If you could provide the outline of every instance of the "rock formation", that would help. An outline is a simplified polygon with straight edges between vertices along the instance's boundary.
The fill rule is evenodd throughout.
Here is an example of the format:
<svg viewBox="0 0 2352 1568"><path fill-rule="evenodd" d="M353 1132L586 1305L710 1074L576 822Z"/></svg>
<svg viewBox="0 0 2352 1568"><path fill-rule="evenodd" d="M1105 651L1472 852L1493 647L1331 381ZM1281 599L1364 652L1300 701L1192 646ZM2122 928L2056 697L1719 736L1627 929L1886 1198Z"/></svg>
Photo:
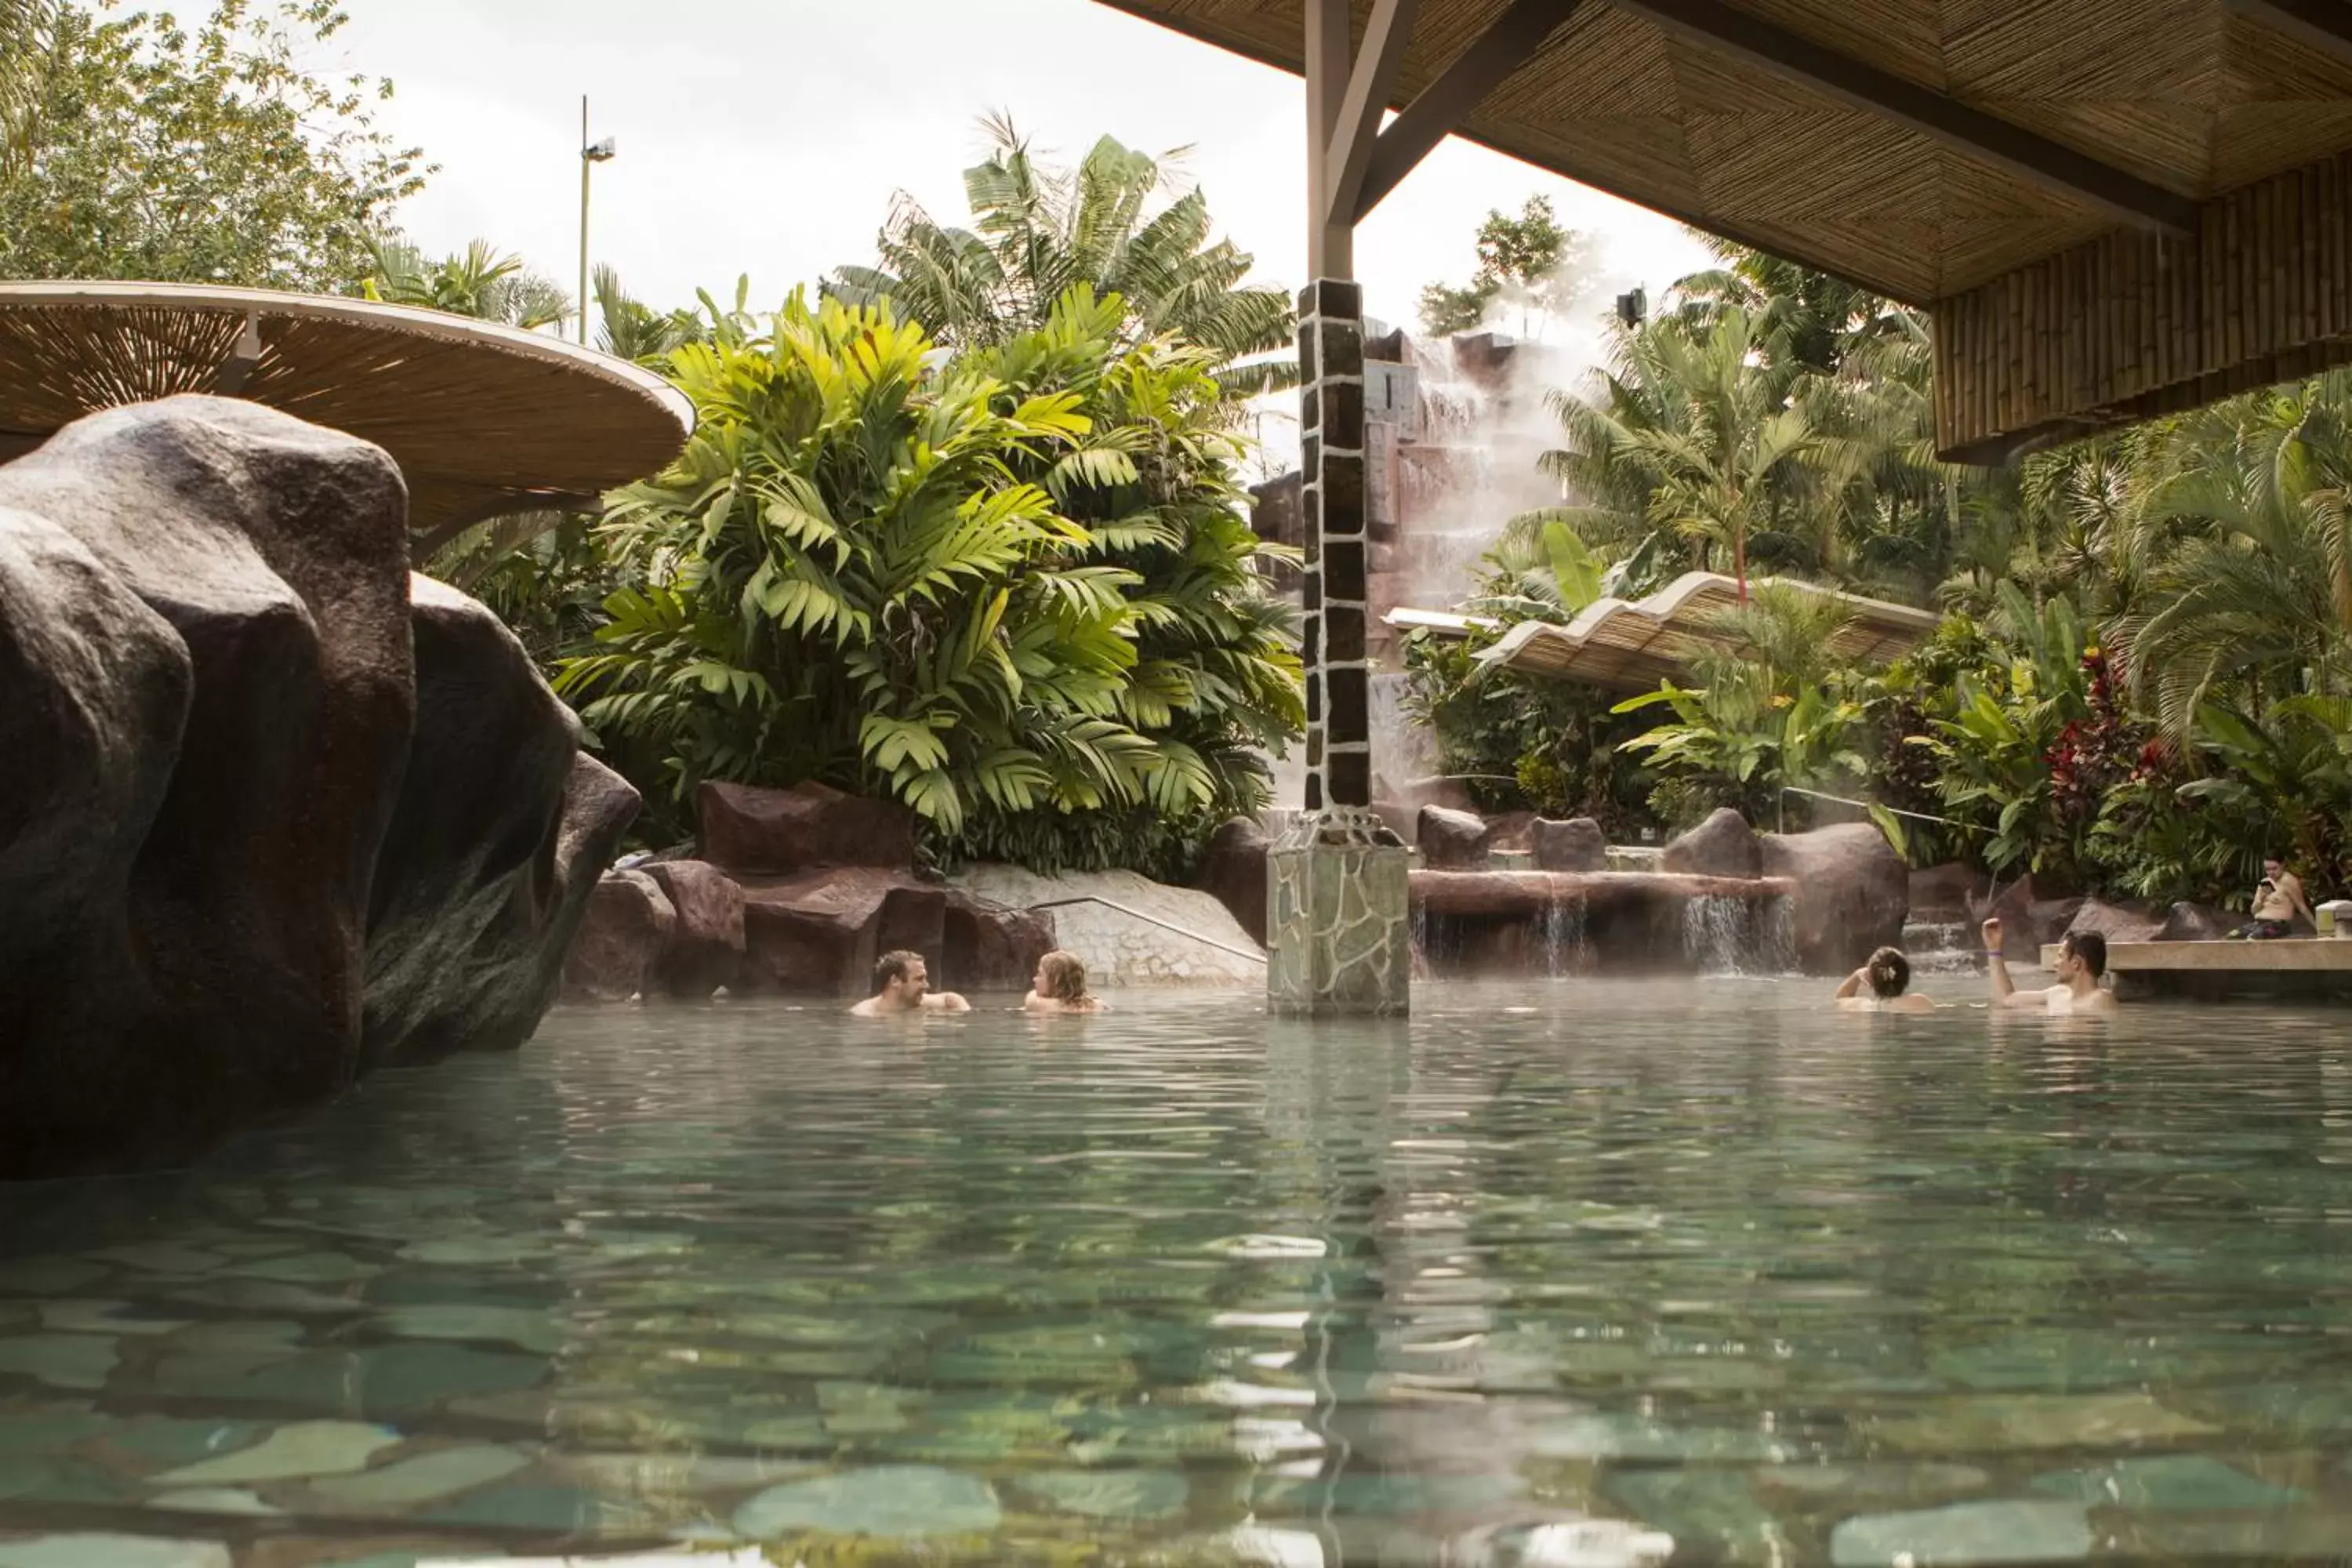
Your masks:
<svg viewBox="0 0 2352 1568"><path fill-rule="evenodd" d="M1261 947L1266 940L1267 891L1267 854L1273 842L1255 819L1235 816L1220 826L1207 847L1195 886L1215 896Z"/></svg>
<svg viewBox="0 0 2352 1568"><path fill-rule="evenodd" d="M1418 815L1415 837L1423 867L1429 869L1469 870L1487 864L1496 830L1475 813L1440 806L1423 806Z"/></svg>
<svg viewBox="0 0 2352 1568"><path fill-rule="evenodd" d="M1848 973L1879 946L1899 944L1909 907L1909 873L1904 861L1875 825L1852 822L1789 835L1764 835L1755 839L1761 870L1768 877L1786 879L1795 889L1790 906L1797 965L1807 973Z"/></svg>
<svg viewBox="0 0 2352 1568"><path fill-rule="evenodd" d="M651 990L668 955L677 925L676 910L658 884L643 871L630 870L604 877L597 884L566 960L562 983L566 994L599 1001L624 1002Z"/></svg>
<svg viewBox="0 0 2352 1568"><path fill-rule="evenodd" d="M318 1104L381 1063L520 1043L537 1023L601 868L637 805L633 790L577 753L577 728L487 611L444 589L411 590L402 477L381 449L248 403L180 397L85 418L0 473L0 1178L51 1175L173 1163L247 1126Z"/></svg>
<svg viewBox="0 0 2352 1568"><path fill-rule="evenodd" d="M1714 811L1702 822L1668 843L1660 856L1660 868L1665 872L1714 877L1751 878L1763 874L1761 851L1757 836L1738 812L1726 806Z"/></svg>
<svg viewBox="0 0 2352 1568"><path fill-rule="evenodd" d="M1528 827L1528 836L1534 866L1540 870L1557 872L1600 872L1608 869L1607 842L1601 826L1591 817L1578 817L1562 821L1538 817Z"/></svg>

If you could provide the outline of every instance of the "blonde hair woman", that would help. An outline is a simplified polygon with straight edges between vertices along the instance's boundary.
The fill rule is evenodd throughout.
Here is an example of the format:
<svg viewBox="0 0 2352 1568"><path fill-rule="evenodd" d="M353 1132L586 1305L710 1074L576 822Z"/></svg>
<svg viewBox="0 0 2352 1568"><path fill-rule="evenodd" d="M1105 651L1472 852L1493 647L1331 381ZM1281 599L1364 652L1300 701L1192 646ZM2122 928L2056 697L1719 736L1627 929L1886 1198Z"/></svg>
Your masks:
<svg viewBox="0 0 2352 1568"><path fill-rule="evenodd" d="M1033 989L1024 1002L1025 1011L1053 1013L1089 1013L1102 1010L1102 1004L1088 993L1085 963L1075 954L1064 950L1053 950L1042 956L1033 979Z"/></svg>

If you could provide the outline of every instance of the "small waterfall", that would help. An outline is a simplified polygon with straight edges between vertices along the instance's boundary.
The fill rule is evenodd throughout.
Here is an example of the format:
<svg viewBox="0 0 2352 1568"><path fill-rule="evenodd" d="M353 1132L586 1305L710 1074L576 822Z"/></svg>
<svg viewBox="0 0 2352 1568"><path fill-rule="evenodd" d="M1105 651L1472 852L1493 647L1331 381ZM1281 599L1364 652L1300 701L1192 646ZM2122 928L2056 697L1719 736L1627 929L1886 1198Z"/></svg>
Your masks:
<svg viewBox="0 0 2352 1568"><path fill-rule="evenodd" d="M1754 900L1708 894L1693 900L1685 905L1684 952L1696 973L1704 974L1772 975L1790 973L1797 965L1792 900L1785 896Z"/></svg>
<svg viewBox="0 0 2352 1568"><path fill-rule="evenodd" d="M1901 943L1915 973L1965 973L1981 965L1977 927L1966 921L1908 921L1903 929Z"/></svg>
<svg viewBox="0 0 2352 1568"><path fill-rule="evenodd" d="M1585 904L1581 898L1569 899L1554 894L1546 904L1542 930L1547 977L1554 980L1591 973L1594 964L1587 938Z"/></svg>

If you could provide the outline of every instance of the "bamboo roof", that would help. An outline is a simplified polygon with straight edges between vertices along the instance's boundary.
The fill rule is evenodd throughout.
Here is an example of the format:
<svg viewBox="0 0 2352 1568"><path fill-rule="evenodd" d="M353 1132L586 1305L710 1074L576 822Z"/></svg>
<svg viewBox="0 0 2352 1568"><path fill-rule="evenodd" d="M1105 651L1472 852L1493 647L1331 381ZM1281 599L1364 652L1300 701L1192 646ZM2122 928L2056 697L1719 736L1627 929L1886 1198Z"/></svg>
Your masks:
<svg viewBox="0 0 2352 1568"><path fill-rule="evenodd" d="M239 395L381 445L401 466L410 495L409 526L420 550L492 515L551 506L592 504L604 491L658 470L680 450L695 422L691 401L662 378L634 364L550 336L442 312L357 300L208 286L113 282L0 282L0 462L25 454L70 421L99 409L186 393Z"/></svg>
<svg viewBox="0 0 2352 1568"><path fill-rule="evenodd" d="M2352 18L2336 0L1421 0L1388 101L1402 109L1486 37L1525 32L1530 14L1566 15L1460 121L1457 133L1556 173L1915 304L1928 305L2126 226L2193 237L2200 202L2352 149ZM1105 0L1115 7L1290 72L1303 70L1305 0ZM1353 0L1354 30L1365 33L1375 0Z"/></svg>
<svg viewBox="0 0 2352 1568"><path fill-rule="evenodd" d="M1718 574L1691 571L1657 592L1634 602L1609 596L1594 602L1566 625L1522 621L1477 657L1499 667L1614 691L1643 691L1685 676L1698 658L1730 651L1731 638L1719 627L1722 616L1740 602L1737 579ZM1845 617L1829 646L1841 660L1881 664L1904 655L1931 636L1941 619L1935 612L1768 577L1749 584L1824 595L1837 602ZM1418 626L1440 637L1460 637L1488 621L1402 609L1385 617L1391 625Z"/></svg>

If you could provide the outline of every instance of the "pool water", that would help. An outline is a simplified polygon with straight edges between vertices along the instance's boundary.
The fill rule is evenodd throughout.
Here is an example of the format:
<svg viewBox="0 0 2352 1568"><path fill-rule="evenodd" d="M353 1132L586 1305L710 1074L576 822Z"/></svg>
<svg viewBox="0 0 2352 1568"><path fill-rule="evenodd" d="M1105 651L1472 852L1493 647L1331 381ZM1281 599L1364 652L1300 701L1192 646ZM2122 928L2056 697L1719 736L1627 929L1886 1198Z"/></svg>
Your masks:
<svg viewBox="0 0 2352 1568"><path fill-rule="evenodd" d="M0 1189L0 1568L288 1568L612 1552L667 1562L1409 1564L2189 1563L2341 1560L2352 1536L2352 1063L2339 1014L2131 1008L2111 1021L1835 1016L1817 982L1423 987L1410 1024L1269 1023L1253 995L1135 995L1104 1016L1034 1020L1000 1010L903 1026L766 1004L559 1013L523 1054L383 1075L330 1111L174 1175Z"/></svg>

